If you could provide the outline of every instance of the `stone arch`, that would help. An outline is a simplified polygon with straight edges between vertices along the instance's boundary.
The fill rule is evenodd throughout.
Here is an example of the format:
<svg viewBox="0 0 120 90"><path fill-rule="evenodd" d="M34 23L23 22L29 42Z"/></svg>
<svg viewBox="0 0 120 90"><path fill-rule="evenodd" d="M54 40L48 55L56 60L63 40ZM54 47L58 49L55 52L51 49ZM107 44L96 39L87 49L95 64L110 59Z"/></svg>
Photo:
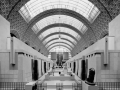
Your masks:
<svg viewBox="0 0 120 90"><path fill-rule="evenodd" d="M10 33L11 37L15 37L19 39L20 39L20 36L16 30L11 30Z"/></svg>

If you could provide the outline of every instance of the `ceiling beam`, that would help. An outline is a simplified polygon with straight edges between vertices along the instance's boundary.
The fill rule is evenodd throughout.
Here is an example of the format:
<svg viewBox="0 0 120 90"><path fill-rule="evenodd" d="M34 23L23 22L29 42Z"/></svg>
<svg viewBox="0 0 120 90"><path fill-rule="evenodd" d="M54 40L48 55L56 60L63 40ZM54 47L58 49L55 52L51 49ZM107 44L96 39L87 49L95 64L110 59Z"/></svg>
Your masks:
<svg viewBox="0 0 120 90"><path fill-rule="evenodd" d="M67 43L63 42L55 42L46 47L47 48L49 48L51 45L59 43L63 43L71 47L72 49L73 47Z"/></svg>
<svg viewBox="0 0 120 90"><path fill-rule="evenodd" d="M71 25L63 23L53 23L55 24L51 24L43 28L38 32L36 36L37 36L37 37L45 31L52 28L57 27L63 27L68 28L74 31L80 35L82 38L83 36L83 35L78 29Z"/></svg>
<svg viewBox="0 0 120 90"><path fill-rule="evenodd" d="M64 45L56 45L52 47L47 50L49 51L53 48L57 46L62 46L68 48L71 52L71 49Z"/></svg>
<svg viewBox="0 0 120 90"><path fill-rule="evenodd" d="M77 19L81 22L83 22L84 26L85 24L88 29L89 31L90 29L93 34L96 41L97 41L97 39L95 34L91 26L91 24L85 17L78 13L74 11L66 9L49 9L51 10L47 10L39 14L31 20L28 24L28 26L23 36L23 40L26 32L27 34L27 30L28 32L33 26L34 25L39 21L43 19L44 18L49 17L47 16L58 15L65 15L70 16ZM87 41L86 44L87 46Z"/></svg>
<svg viewBox="0 0 120 90"><path fill-rule="evenodd" d="M54 38L50 40L45 44L45 46L50 42L54 40L60 39L58 38ZM60 38L67 41L71 43L75 46L75 44L71 41L65 38Z"/></svg>
<svg viewBox="0 0 120 90"><path fill-rule="evenodd" d="M60 34L60 35L64 35L68 36L72 38L77 42L78 41L75 37L70 34L62 32L54 32L56 33L52 33L48 35L42 39L42 42L49 37L53 35Z"/></svg>

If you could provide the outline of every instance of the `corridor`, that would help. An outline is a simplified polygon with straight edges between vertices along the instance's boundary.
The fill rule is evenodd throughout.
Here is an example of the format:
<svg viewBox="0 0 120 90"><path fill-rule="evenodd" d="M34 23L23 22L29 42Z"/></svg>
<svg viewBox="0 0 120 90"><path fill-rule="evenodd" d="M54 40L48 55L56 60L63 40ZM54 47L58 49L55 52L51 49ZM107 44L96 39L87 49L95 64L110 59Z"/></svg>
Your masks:
<svg viewBox="0 0 120 90"><path fill-rule="evenodd" d="M55 68L52 73L52 71L51 70L50 74L45 75L49 77L45 77L45 80L41 83L43 84L39 83L38 84L37 90L41 90L41 88L44 88L44 90L60 90L58 89L63 90L75 90L76 87L77 90L81 90L82 86L81 88L81 82L78 83L78 81L77 83L75 78L71 78L70 73L73 73L71 72L66 72L65 74L65 70L62 68Z"/></svg>
<svg viewBox="0 0 120 90"><path fill-rule="evenodd" d="M120 90L120 0L0 0L0 90Z"/></svg>

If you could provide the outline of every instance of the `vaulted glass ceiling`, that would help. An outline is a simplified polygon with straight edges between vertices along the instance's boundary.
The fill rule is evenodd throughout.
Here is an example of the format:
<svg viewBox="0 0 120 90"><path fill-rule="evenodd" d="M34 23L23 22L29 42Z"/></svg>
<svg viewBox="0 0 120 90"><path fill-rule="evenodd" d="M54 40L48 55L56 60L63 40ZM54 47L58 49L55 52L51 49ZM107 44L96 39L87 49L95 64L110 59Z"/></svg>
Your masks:
<svg viewBox="0 0 120 90"><path fill-rule="evenodd" d="M57 35L53 35L45 39L43 42L44 45L49 41L54 38L64 38L69 40L75 44L76 46L77 42L77 41L70 37L66 35L60 34L55 34Z"/></svg>
<svg viewBox="0 0 120 90"><path fill-rule="evenodd" d="M80 35L71 29L63 27L55 27L50 29L49 29L45 31L41 34L40 34L39 38L41 39L39 40L42 40L47 36L50 34L57 32L59 33L62 32L67 33L71 35L77 39L79 41L81 37L80 36Z"/></svg>
<svg viewBox="0 0 120 90"><path fill-rule="evenodd" d="M51 24L54 24L59 23L60 26L60 23L67 24L72 26L79 30L83 35L87 30L87 28L83 23L76 19L76 18L65 15L51 15L53 16L49 16L45 18L44 18L35 24L32 29L33 29L33 30L36 34L42 29L47 26Z"/></svg>
<svg viewBox="0 0 120 90"><path fill-rule="evenodd" d="M63 46L57 46L53 47L53 48L48 51L50 52L69 52L71 51L67 48Z"/></svg>
<svg viewBox="0 0 120 90"><path fill-rule="evenodd" d="M72 26L78 30L79 30L81 34L84 34L88 29L84 24L75 18L70 16L64 15L60 14L62 15L52 15L42 19L34 24L32 28L32 29L34 32L39 38L43 43L48 50L52 50L56 48L58 49L63 48L67 50L68 49L69 51L72 50L72 49L82 37L75 31L71 29L60 26L62 24L60 23ZM28 24L35 16L36 16L41 13L47 10L56 9L66 9L74 11L80 14L84 17L91 23L93 22L100 13L100 12L97 7L92 4L89 0L29 0L19 11L19 12ZM59 26L57 27L53 27L43 31L42 30L46 27L53 24L59 24ZM49 41L55 38L59 38L58 39L51 41ZM65 33L67 34L62 34ZM66 39L68 40L63 40ZM54 33L56 34L53 34Z"/></svg>
<svg viewBox="0 0 120 90"><path fill-rule="evenodd" d="M72 49L69 45L62 43L56 43L51 45L47 48L49 51L52 47L57 46L64 46L70 49L71 51Z"/></svg>
<svg viewBox="0 0 120 90"><path fill-rule="evenodd" d="M49 41L54 38L59 38L59 34L55 34L57 35L53 35L49 37L43 41L43 44L45 44Z"/></svg>
<svg viewBox="0 0 120 90"><path fill-rule="evenodd" d="M66 40L62 39L57 39L52 41L48 43L47 43L45 47L47 47L54 43L63 42L68 44L72 47L74 48L74 45L70 42Z"/></svg>
<svg viewBox="0 0 120 90"><path fill-rule="evenodd" d="M26 21L28 22L32 19L37 15L40 13L41 13L47 10L59 8L72 10L82 15L91 22L94 22L92 21L96 18L100 11L99 11L97 7L93 5L90 1L86 0L31 0L27 2L20 10L21 11L19 11Z"/></svg>

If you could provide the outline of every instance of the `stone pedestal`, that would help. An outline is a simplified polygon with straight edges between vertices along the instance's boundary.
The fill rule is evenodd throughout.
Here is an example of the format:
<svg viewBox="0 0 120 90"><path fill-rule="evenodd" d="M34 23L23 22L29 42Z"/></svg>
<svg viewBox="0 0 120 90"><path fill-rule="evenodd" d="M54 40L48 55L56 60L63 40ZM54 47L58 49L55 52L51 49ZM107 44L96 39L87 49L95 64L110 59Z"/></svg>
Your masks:
<svg viewBox="0 0 120 90"><path fill-rule="evenodd" d="M98 86L96 85L90 85L86 84L83 80L82 82L82 90L98 90Z"/></svg>

